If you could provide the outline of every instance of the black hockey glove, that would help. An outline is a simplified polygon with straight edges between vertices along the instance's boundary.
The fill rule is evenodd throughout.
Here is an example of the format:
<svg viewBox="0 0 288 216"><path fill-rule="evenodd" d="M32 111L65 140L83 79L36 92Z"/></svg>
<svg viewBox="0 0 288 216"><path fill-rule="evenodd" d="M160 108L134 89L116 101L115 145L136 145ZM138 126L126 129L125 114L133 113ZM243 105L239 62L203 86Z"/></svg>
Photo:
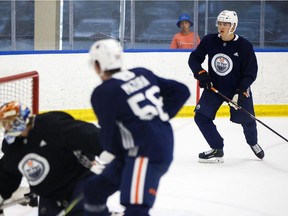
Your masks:
<svg viewBox="0 0 288 216"><path fill-rule="evenodd" d="M203 70L199 71L200 72L194 74L194 76L198 81L199 79L199 84L200 88L212 89L210 88L214 85L213 84L209 75L207 71L206 70Z"/></svg>
<svg viewBox="0 0 288 216"><path fill-rule="evenodd" d="M249 87L248 89L244 90L246 89L237 89L232 99L232 102L228 102L230 103L228 104L236 110L238 110L238 106L242 106L245 100L250 97L249 90L250 92Z"/></svg>

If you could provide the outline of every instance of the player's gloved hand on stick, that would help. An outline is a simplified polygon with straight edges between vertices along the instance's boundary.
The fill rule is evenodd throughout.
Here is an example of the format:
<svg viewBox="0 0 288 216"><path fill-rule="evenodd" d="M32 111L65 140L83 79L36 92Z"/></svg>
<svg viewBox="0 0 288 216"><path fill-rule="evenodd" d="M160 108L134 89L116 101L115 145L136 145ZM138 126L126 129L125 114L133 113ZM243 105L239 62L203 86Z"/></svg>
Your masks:
<svg viewBox="0 0 288 216"><path fill-rule="evenodd" d="M97 155L95 159L92 163L92 167L91 165L90 171L98 175L100 175L102 173L106 166L105 166L104 162L101 161Z"/></svg>
<svg viewBox="0 0 288 216"><path fill-rule="evenodd" d="M213 84L211 80L211 78L206 70L205 71L204 69L200 71L194 75L197 80L199 80L199 84L200 88L201 88L212 89L210 88L214 85Z"/></svg>
<svg viewBox="0 0 288 216"><path fill-rule="evenodd" d="M100 174L102 173L106 166L106 165L110 163L114 160L115 156L111 153L107 151L103 151L98 158L97 155L95 159L92 163L92 165L90 169L93 172L99 175Z"/></svg>
<svg viewBox="0 0 288 216"><path fill-rule="evenodd" d="M250 89L237 89L232 99L232 102L227 103L236 110L238 110L238 106L242 106L245 100L249 97L250 97L249 90Z"/></svg>

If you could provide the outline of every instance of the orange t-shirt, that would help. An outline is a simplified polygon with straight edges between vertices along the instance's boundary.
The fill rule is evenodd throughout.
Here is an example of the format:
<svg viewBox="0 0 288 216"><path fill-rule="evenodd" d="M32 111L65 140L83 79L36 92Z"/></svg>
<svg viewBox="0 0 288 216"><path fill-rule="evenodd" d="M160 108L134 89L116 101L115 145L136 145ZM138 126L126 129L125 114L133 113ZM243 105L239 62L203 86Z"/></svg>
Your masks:
<svg viewBox="0 0 288 216"><path fill-rule="evenodd" d="M196 48L200 42L200 38L197 34L196 40L196 44L194 46L194 39L195 35L194 32L190 32L190 33L186 35L181 32L180 32L176 34L175 34L173 38L171 43L170 48L175 49L189 49Z"/></svg>

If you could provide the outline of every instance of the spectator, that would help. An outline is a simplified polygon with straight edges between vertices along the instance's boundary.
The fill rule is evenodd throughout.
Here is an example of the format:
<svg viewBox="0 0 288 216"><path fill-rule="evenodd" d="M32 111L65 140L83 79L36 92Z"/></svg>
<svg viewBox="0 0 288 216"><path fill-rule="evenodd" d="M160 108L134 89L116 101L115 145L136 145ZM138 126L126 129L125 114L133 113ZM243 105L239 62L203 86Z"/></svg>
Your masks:
<svg viewBox="0 0 288 216"><path fill-rule="evenodd" d="M181 27L181 31L175 34L173 38L171 43L170 48L175 49L192 49L197 47L197 46L200 42L200 37L190 30L190 27L193 26L193 22L191 20L189 15L185 14L181 14L177 23L176 24L180 29Z"/></svg>

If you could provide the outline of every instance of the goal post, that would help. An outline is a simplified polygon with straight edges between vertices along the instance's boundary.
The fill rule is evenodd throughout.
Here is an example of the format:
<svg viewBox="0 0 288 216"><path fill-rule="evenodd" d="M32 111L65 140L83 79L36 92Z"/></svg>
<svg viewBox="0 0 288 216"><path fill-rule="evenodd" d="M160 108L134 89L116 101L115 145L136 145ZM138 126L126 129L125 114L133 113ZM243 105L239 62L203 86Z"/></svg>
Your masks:
<svg viewBox="0 0 288 216"><path fill-rule="evenodd" d="M1 77L0 78L0 105L4 105L3 104L13 100L18 101L24 104L30 108L32 110L33 114L37 114L39 111L39 75L37 71L32 71Z"/></svg>

